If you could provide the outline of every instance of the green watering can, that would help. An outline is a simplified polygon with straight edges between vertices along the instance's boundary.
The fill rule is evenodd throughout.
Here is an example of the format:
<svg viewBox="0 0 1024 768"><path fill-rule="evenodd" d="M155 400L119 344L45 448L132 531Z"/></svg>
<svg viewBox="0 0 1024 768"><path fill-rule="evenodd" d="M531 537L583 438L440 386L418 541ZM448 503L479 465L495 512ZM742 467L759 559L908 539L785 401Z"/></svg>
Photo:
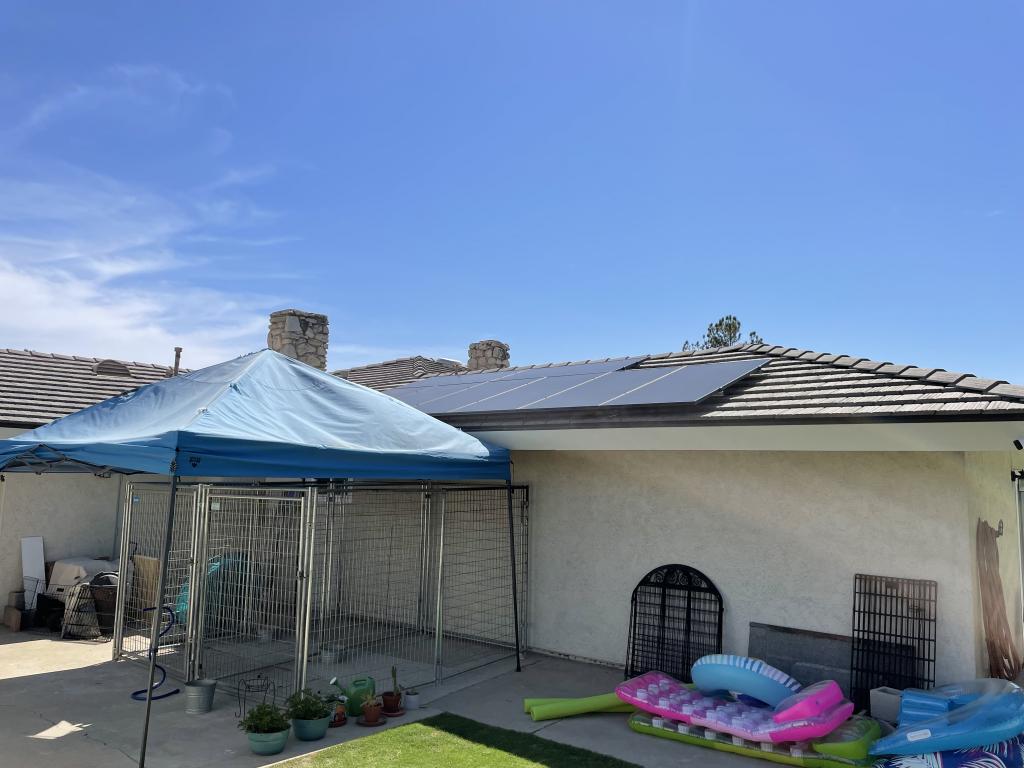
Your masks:
<svg viewBox="0 0 1024 768"><path fill-rule="evenodd" d="M372 698L375 694L375 682L372 677L366 676L354 678L349 685L343 690L348 699L350 712L357 712L361 710L362 703L368 696Z"/></svg>

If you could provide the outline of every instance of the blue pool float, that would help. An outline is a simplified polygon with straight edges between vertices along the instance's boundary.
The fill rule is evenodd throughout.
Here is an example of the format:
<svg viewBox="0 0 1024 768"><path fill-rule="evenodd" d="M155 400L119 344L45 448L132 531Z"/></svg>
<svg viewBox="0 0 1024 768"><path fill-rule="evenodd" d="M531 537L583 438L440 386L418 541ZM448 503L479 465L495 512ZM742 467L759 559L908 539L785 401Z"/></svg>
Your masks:
<svg viewBox="0 0 1024 768"><path fill-rule="evenodd" d="M933 719L978 699L984 694L996 694L1013 692L1003 686L1004 681L988 679L966 682L941 686L930 690L914 689L905 689L901 695L898 722L900 728L920 721Z"/></svg>
<svg viewBox="0 0 1024 768"><path fill-rule="evenodd" d="M988 688L999 692L977 693L975 689L937 691L932 704L948 703L950 707L948 711L930 719L914 720L918 713L927 708L927 692L912 691L908 717L896 732L877 741L871 748L871 755L911 755L978 748L1013 739L1024 732L1024 691L1014 684L1004 681L990 681L997 686Z"/></svg>
<svg viewBox="0 0 1024 768"><path fill-rule="evenodd" d="M801 684L785 673L758 659L730 654L712 654L700 658L693 666L691 672L692 680L702 693L728 691L745 695L773 707L801 689Z"/></svg>

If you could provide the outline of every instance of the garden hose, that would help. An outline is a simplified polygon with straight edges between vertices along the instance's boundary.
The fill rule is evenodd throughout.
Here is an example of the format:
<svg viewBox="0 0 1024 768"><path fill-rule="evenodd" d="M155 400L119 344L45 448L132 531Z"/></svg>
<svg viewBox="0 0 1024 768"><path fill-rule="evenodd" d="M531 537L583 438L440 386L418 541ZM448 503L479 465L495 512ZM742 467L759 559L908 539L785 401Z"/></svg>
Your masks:
<svg viewBox="0 0 1024 768"><path fill-rule="evenodd" d="M159 633L157 637L157 650L159 647L159 639L166 635L173 628L176 623L176 617L174 612L169 606L163 606L162 610L167 611L170 618L169 622ZM153 683L152 690L155 691L163 685L167 677L166 669L158 663L154 667L159 670L160 676L159 680ZM146 701L147 697L147 689L145 688L132 692L130 695L133 700L140 701ZM153 694L150 699L154 700L163 699L179 693L180 689L176 688L170 691L159 694ZM155 652L151 647L146 658L152 658ZM144 614L157 609L154 606L144 609Z"/></svg>

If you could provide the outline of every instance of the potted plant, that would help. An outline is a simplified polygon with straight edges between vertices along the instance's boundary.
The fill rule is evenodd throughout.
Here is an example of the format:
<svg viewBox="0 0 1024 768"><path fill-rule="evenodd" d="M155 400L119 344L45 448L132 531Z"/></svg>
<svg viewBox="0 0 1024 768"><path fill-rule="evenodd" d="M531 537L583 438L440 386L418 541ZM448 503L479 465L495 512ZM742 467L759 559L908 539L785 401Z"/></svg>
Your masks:
<svg viewBox="0 0 1024 768"><path fill-rule="evenodd" d="M415 710L419 708L420 704L420 695L417 689L413 688L403 689L403 701L405 709L410 710Z"/></svg>
<svg viewBox="0 0 1024 768"><path fill-rule="evenodd" d="M337 677L332 677L329 683L336 691L332 698L335 707L333 716L330 722L330 728L343 726L347 721L347 714L346 714L348 698L344 693L342 688L338 683Z"/></svg>
<svg viewBox="0 0 1024 768"><path fill-rule="evenodd" d="M391 674L393 685L391 691L383 693L381 697L383 708L384 715L392 715L397 714L401 711L402 695L402 691L398 682L396 666L391 666Z"/></svg>
<svg viewBox="0 0 1024 768"><path fill-rule="evenodd" d="M290 728L290 723L281 710L272 704L262 703L249 710L239 722L238 727L247 734L251 750L258 755L272 755L280 753L285 746Z"/></svg>
<svg viewBox="0 0 1024 768"><path fill-rule="evenodd" d="M363 699L361 705L362 717L364 724L370 726L377 725L381 720L383 707L381 697L373 694L367 693Z"/></svg>
<svg viewBox="0 0 1024 768"><path fill-rule="evenodd" d="M333 715L334 708L330 702L322 696L309 689L305 689L292 694L286 701L286 715L292 720L292 724L296 737L300 740L307 741L318 740L325 736Z"/></svg>

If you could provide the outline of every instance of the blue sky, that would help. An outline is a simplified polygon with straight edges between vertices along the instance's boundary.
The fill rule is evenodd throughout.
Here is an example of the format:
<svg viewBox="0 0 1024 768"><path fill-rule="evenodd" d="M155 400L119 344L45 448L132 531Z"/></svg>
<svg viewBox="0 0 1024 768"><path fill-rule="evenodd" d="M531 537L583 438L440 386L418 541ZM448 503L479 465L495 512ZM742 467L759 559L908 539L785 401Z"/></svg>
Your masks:
<svg viewBox="0 0 1024 768"><path fill-rule="evenodd" d="M672 350L724 313L733 313L771 342L1024 380L1022 303L1024 226L1024 11L1018 3L890 2L435 2L7 4L0 33L0 345L161 362L181 343L188 366L204 364L263 346L267 312L288 305L328 313L332 322L331 365L342 367L414 352L463 358L468 341L492 337L511 343L513 362L526 363Z"/></svg>

